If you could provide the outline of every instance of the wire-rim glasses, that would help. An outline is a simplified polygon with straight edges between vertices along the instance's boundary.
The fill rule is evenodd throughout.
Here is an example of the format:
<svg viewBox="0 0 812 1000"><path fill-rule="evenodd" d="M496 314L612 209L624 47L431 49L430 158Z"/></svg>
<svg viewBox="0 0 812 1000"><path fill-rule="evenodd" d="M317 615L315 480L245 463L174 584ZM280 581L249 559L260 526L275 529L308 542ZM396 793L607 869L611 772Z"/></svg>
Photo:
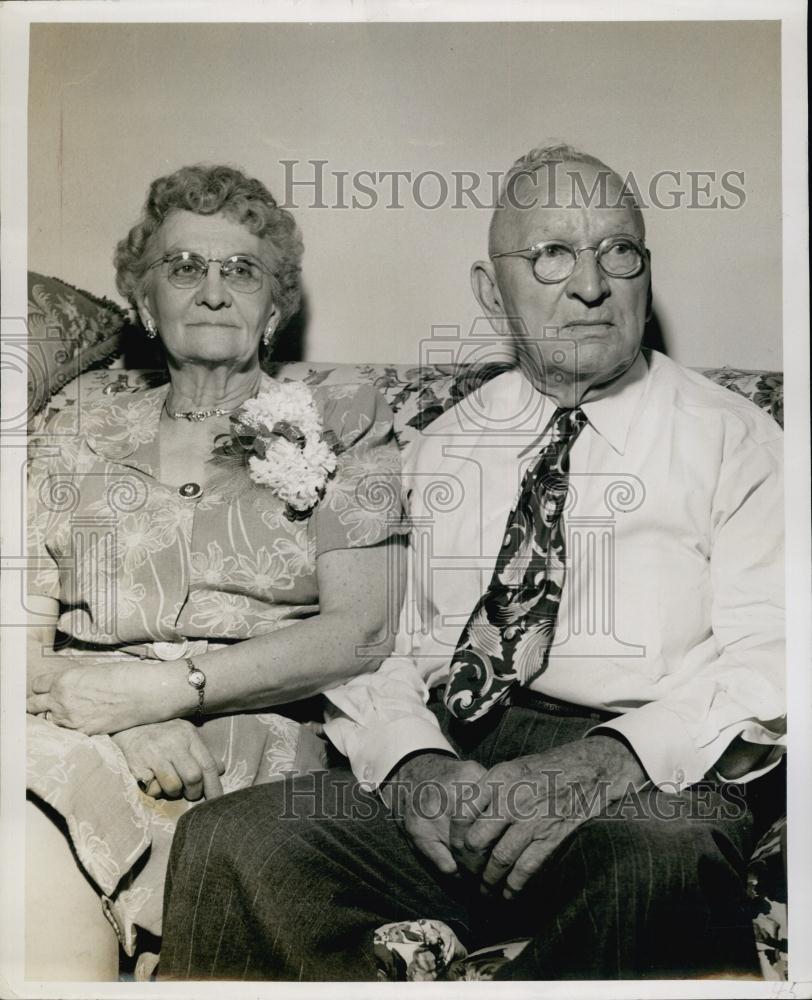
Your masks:
<svg viewBox="0 0 812 1000"><path fill-rule="evenodd" d="M618 278L633 278L643 271L648 252L642 241L628 234L614 234L606 237L597 244L591 244L576 248L564 240L557 239L541 241L527 248L491 254L491 260L506 257L521 257L530 261L535 278L542 283L558 283L570 277L574 271L580 254L586 250L594 251L597 264L606 276Z"/></svg>
<svg viewBox="0 0 812 1000"><path fill-rule="evenodd" d="M231 290L246 293L256 292L262 285L264 276L270 273L260 261L249 255L238 254L223 258L207 258L193 251L174 251L164 255L148 266L147 271L162 264L168 265L166 275L169 282L175 287L182 289L192 289L198 287L206 277L211 263L220 264L220 277Z"/></svg>

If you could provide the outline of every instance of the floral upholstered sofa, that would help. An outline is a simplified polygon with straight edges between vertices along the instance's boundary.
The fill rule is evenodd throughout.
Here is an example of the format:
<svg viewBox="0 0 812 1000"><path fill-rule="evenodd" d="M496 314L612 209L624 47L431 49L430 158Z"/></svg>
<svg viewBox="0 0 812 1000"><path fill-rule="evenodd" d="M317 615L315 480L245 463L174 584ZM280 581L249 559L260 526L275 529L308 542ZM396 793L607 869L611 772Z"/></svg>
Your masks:
<svg viewBox="0 0 812 1000"><path fill-rule="evenodd" d="M166 381L165 371L145 364L150 358L129 356L129 344L143 348L143 332L131 327L126 313L119 306L68 286L61 281L31 272L29 276L29 432L38 433L56 411L77 407L78 401L106 396L121 399L136 390ZM307 384L372 383L380 390L395 413L396 435L403 446L439 415L503 369L504 365L385 365L294 362L273 368L274 376L304 380ZM406 925L390 925L376 936L375 952L383 979L486 979L522 945L514 941L472 956L462 957L443 926L429 919ZM755 941L764 978L786 980L786 829L783 814L762 836L752 856L747 877L753 908ZM752 400L783 424L783 380L781 372L747 371L727 367L697 370L713 381Z"/></svg>

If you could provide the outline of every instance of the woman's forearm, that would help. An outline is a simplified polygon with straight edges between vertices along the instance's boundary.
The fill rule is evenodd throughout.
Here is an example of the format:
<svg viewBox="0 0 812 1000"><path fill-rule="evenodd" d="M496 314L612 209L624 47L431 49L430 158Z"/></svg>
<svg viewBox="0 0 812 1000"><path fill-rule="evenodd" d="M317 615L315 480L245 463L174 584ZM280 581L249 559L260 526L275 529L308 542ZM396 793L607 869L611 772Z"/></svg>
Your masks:
<svg viewBox="0 0 812 1000"><path fill-rule="evenodd" d="M343 615L324 613L264 636L255 637L193 659L206 676L204 715L272 707L318 693L362 671L374 669L392 647L391 639L378 641L384 631L363 626ZM28 711L37 714L47 712L56 724L90 734L116 733L128 728L196 715L199 707L198 692L187 682L188 668L184 659L169 662L152 660L83 664L68 658L69 666L56 677L43 676L28 697Z"/></svg>
<svg viewBox="0 0 812 1000"><path fill-rule="evenodd" d="M277 631L195 658L195 662L206 675L205 703L207 712L222 712L273 706L310 697L365 671L373 671L392 650L402 595L402 542L393 540L386 544L371 548L328 552L317 561L320 599L319 614ZM196 692L187 685L186 706L196 707Z"/></svg>
<svg viewBox="0 0 812 1000"><path fill-rule="evenodd" d="M254 638L196 658L195 662L206 675L205 701L208 712L224 712L278 705L313 696L358 674L374 670L391 651L394 640L391 630L382 625L374 627L349 619L346 615L323 613L271 634ZM191 688L187 702L194 709L198 698Z"/></svg>
<svg viewBox="0 0 812 1000"><path fill-rule="evenodd" d="M205 712L216 713L270 707L310 697L365 671L373 671L393 648L403 586L402 541L394 540L374 548L328 552L317 560L320 600L319 614L268 634L259 636L193 658L206 677ZM173 671L164 694L178 716L193 714L198 704L197 692L186 682L187 664L180 662Z"/></svg>
<svg viewBox="0 0 812 1000"><path fill-rule="evenodd" d="M382 546L350 554L344 551L330 552L319 558L320 613L282 629L194 657L194 664L206 674L204 713L213 714L270 707L305 698L335 686L361 672L374 670L392 649L402 587L398 561L390 564L391 553ZM130 727L193 715L199 708L198 691L188 683L188 663L183 660L167 662L150 660L79 665L74 661L51 685L45 677L27 701L30 713L50 712L55 723L90 733L114 733Z"/></svg>
<svg viewBox="0 0 812 1000"><path fill-rule="evenodd" d="M195 663L206 675L205 701L208 712L221 712L264 707L310 697L357 674L373 670L390 653L394 640L385 627L374 627L349 620L346 615L336 613L317 615L266 635L244 640L217 651L195 657ZM145 684L154 684L158 678L161 697L156 713L168 719L191 714L198 704L198 697L186 680L187 668L185 662L137 661L130 664L120 661L118 667L130 666L134 679L142 677ZM81 658L56 655L53 650L54 628L29 626L27 650L27 687L30 695L33 679L86 665ZM142 722L158 721L157 715Z"/></svg>

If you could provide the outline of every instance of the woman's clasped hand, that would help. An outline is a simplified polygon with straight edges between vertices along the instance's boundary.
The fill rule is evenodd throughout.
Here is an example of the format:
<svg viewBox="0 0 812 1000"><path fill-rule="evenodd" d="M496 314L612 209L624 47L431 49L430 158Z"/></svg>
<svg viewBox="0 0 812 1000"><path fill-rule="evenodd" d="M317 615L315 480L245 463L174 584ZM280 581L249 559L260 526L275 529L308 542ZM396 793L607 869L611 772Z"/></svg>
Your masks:
<svg viewBox="0 0 812 1000"><path fill-rule="evenodd" d="M27 711L32 714L47 713L51 722L68 729L77 730L88 735L113 734L140 724L146 720L159 721L187 714L196 701L185 679L186 671L183 662L140 661L135 663L119 662L77 664L57 673L44 673L33 677L31 686L34 693L27 698Z"/></svg>
<svg viewBox="0 0 812 1000"><path fill-rule="evenodd" d="M113 740L121 750L131 771L147 794L155 796L163 795L169 798L183 798L193 801L201 798L212 799L224 794L220 779L224 766L217 762L191 722L174 718L165 722L136 727L116 733Z"/></svg>

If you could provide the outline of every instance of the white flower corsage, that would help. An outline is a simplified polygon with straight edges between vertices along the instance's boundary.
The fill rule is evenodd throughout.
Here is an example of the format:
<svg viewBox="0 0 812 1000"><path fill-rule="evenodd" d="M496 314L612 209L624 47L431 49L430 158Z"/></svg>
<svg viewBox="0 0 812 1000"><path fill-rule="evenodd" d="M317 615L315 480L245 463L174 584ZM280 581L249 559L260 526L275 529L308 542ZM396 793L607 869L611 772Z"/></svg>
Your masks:
<svg viewBox="0 0 812 1000"><path fill-rule="evenodd" d="M302 519L308 516L324 495L328 480L334 475L337 465L337 453L341 450L334 432L323 430L319 414L308 387L299 381L277 383L246 402L230 418L232 424L231 443L222 450L227 454L249 452L248 463L250 476L257 483L271 489L286 505L286 516L292 520Z"/></svg>

